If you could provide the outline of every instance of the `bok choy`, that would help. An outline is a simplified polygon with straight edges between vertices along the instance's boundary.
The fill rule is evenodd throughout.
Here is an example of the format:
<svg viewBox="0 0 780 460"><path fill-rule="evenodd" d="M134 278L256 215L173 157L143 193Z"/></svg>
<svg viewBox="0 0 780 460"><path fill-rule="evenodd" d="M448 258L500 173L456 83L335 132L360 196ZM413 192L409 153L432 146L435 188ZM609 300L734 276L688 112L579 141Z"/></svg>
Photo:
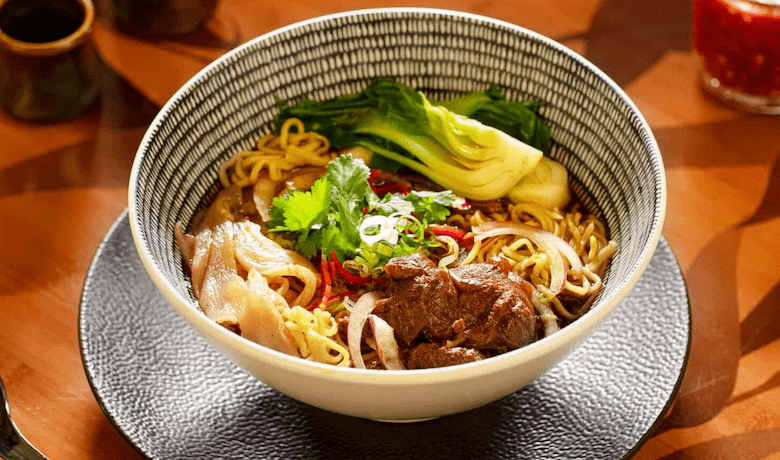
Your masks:
<svg viewBox="0 0 780 460"><path fill-rule="evenodd" d="M507 101L496 86L444 102L429 101L423 94L404 85L387 79L377 79L361 92L321 102L303 100L294 105L280 104L280 113L277 119L278 128L287 118L294 117L303 121L307 130L315 131L327 137L335 148L362 146L382 157L379 161L382 168L405 166L424 175L460 196L476 200L490 200L506 196L524 178L536 169L545 151L549 150L550 142L549 128L537 117L538 103L520 103Z"/></svg>

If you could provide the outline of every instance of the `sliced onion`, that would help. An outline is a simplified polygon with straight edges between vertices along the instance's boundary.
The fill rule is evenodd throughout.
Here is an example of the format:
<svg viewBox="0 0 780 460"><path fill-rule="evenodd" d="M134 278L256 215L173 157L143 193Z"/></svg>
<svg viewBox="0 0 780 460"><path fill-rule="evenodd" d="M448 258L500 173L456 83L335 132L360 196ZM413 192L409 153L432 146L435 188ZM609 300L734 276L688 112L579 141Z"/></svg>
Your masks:
<svg viewBox="0 0 780 460"><path fill-rule="evenodd" d="M342 300L342 304L345 308L347 310L351 313L353 310L355 306L355 301L354 301L348 297L344 296Z"/></svg>
<svg viewBox="0 0 780 460"><path fill-rule="evenodd" d="M376 243L383 240L395 245L399 238L399 233L396 228L399 218L394 215L389 216L377 215L372 215L363 220L359 228L360 237L367 245L371 246ZM369 228L378 228L378 232L373 235L368 235L367 232Z"/></svg>
<svg viewBox="0 0 780 460"><path fill-rule="evenodd" d="M447 245L448 249L447 255L441 258L438 265L438 268L446 268L451 264L456 261L459 255L460 246L454 238L450 236L443 236L441 235L436 237L437 240L443 242Z"/></svg>
<svg viewBox="0 0 780 460"><path fill-rule="evenodd" d="M371 314L368 319L373 331L377 354L380 360L387 370L401 370L405 369L400 358L398 346L394 334L394 329L385 321L376 315Z"/></svg>
<svg viewBox="0 0 780 460"><path fill-rule="evenodd" d="M550 307L548 300L543 300L538 292L535 288L533 294L530 298L530 300L536 312L543 324L545 337L549 336L560 330L557 317Z"/></svg>
<svg viewBox="0 0 780 460"><path fill-rule="evenodd" d="M351 312L348 324L347 335L348 347L354 367L358 368L365 369L365 364L362 358L361 349L362 334L364 326L381 295L379 291L372 291L365 294L359 298Z"/></svg>
<svg viewBox="0 0 780 460"><path fill-rule="evenodd" d="M542 251L550 257L551 271L551 276L549 289L553 295L557 295L563 288L566 278L566 268L564 264L564 258L568 261L574 276L578 278L582 276L583 265L575 250L565 241L553 233L521 223L515 222L489 221L472 228L473 232L477 234L474 239L481 239L503 235L515 235L527 238L542 249Z"/></svg>

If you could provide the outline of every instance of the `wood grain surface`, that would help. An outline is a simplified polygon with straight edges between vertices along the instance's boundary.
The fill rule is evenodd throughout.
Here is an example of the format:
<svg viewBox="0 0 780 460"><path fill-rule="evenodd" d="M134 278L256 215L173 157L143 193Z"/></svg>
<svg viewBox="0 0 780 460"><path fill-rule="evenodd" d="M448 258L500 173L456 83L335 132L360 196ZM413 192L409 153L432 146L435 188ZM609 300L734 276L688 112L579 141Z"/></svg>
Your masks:
<svg viewBox="0 0 780 460"><path fill-rule="evenodd" d="M777 261L780 256L780 117L751 116L724 108L699 91L690 49L691 6L688 0L520 0L511 2L492 0L364 0L271 2L264 0L223 0L202 30L180 39L144 39L116 31L109 17L110 7L100 0L93 36L104 64L102 97L83 116L69 122L35 125L22 123L0 112L0 373L5 382L15 420L28 439L52 459L140 459L140 455L117 432L99 408L87 382L80 358L77 323L81 289L92 255L111 224L125 207L130 166L142 134L162 104L199 69L238 44L283 25L329 13L377 6L421 6L452 9L495 17L536 31L557 40L593 61L627 91L649 122L659 142L667 170L669 201L664 233L678 257L688 284L692 302L693 336L690 361L678 395L664 422L634 458L647 460L720 459L780 459L780 274Z"/></svg>

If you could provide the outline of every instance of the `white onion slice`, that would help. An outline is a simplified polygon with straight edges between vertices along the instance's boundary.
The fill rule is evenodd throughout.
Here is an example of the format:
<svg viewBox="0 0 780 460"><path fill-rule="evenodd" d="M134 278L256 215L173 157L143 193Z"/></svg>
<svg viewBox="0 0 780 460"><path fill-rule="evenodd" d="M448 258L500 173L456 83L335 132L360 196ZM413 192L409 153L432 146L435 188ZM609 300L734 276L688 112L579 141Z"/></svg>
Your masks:
<svg viewBox="0 0 780 460"><path fill-rule="evenodd" d="M578 278L582 275L583 265L575 250L565 241L553 233L521 223L513 222L489 221L472 228L472 232L476 233L475 239L481 240L486 238L503 235L515 235L527 238L542 249L542 251L550 257L551 271L551 276L549 289L553 295L557 295L563 288L566 278L566 269L563 258L568 261L574 276Z"/></svg>
<svg viewBox="0 0 780 460"><path fill-rule="evenodd" d="M351 312L348 324L347 335L348 346L353 366L362 369L366 369L365 364L362 358L361 349L362 334L364 326L381 295L379 291L372 291L363 295L359 298Z"/></svg>
<svg viewBox="0 0 780 460"><path fill-rule="evenodd" d="M385 321L376 315L371 314L368 319L373 331L378 357L387 370L401 370L405 369L400 358L398 345L394 335L394 329Z"/></svg>
<svg viewBox="0 0 780 460"><path fill-rule="evenodd" d="M342 300L342 305L351 313L354 308L355 304L355 301L354 301L348 297L345 296Z"/></svg>
<svg viewBox="0 0 780 460"><path fill-rule="evenodd" d="M395 216L372 215L364 219L360 225L359 229L360 237L367 245L371 246L378 242L383 240L396 245L399 238L399 233L396 228L399 219ZM368 235L367 232L370 228L378 228L378 232L373 235Z"/></svg>
<svg viewBox="0 0 780 460"><path fill-rule="evenodd" d="M438 268L444 269L457 260L459 256L460 245L453 237L445 235L440 235L436 237L436 241L440 241L447 245L448 249L447 255L441 258L438 265Z"/></svg>

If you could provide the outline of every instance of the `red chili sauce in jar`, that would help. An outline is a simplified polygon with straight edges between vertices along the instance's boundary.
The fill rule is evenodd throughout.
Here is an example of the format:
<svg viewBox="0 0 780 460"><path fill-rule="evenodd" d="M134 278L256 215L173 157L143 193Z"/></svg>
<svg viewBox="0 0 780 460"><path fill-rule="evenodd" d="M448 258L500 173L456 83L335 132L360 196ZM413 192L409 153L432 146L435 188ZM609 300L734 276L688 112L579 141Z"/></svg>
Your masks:
<svg viewBox="0 0 780 460"><path fill-rule="evenodd" d="M774 98L780 97L780 1L718 0L695 0L693 14L693 46L698 55L702 68L712 77L718 80L719 84L750 95Z"/></svg>

